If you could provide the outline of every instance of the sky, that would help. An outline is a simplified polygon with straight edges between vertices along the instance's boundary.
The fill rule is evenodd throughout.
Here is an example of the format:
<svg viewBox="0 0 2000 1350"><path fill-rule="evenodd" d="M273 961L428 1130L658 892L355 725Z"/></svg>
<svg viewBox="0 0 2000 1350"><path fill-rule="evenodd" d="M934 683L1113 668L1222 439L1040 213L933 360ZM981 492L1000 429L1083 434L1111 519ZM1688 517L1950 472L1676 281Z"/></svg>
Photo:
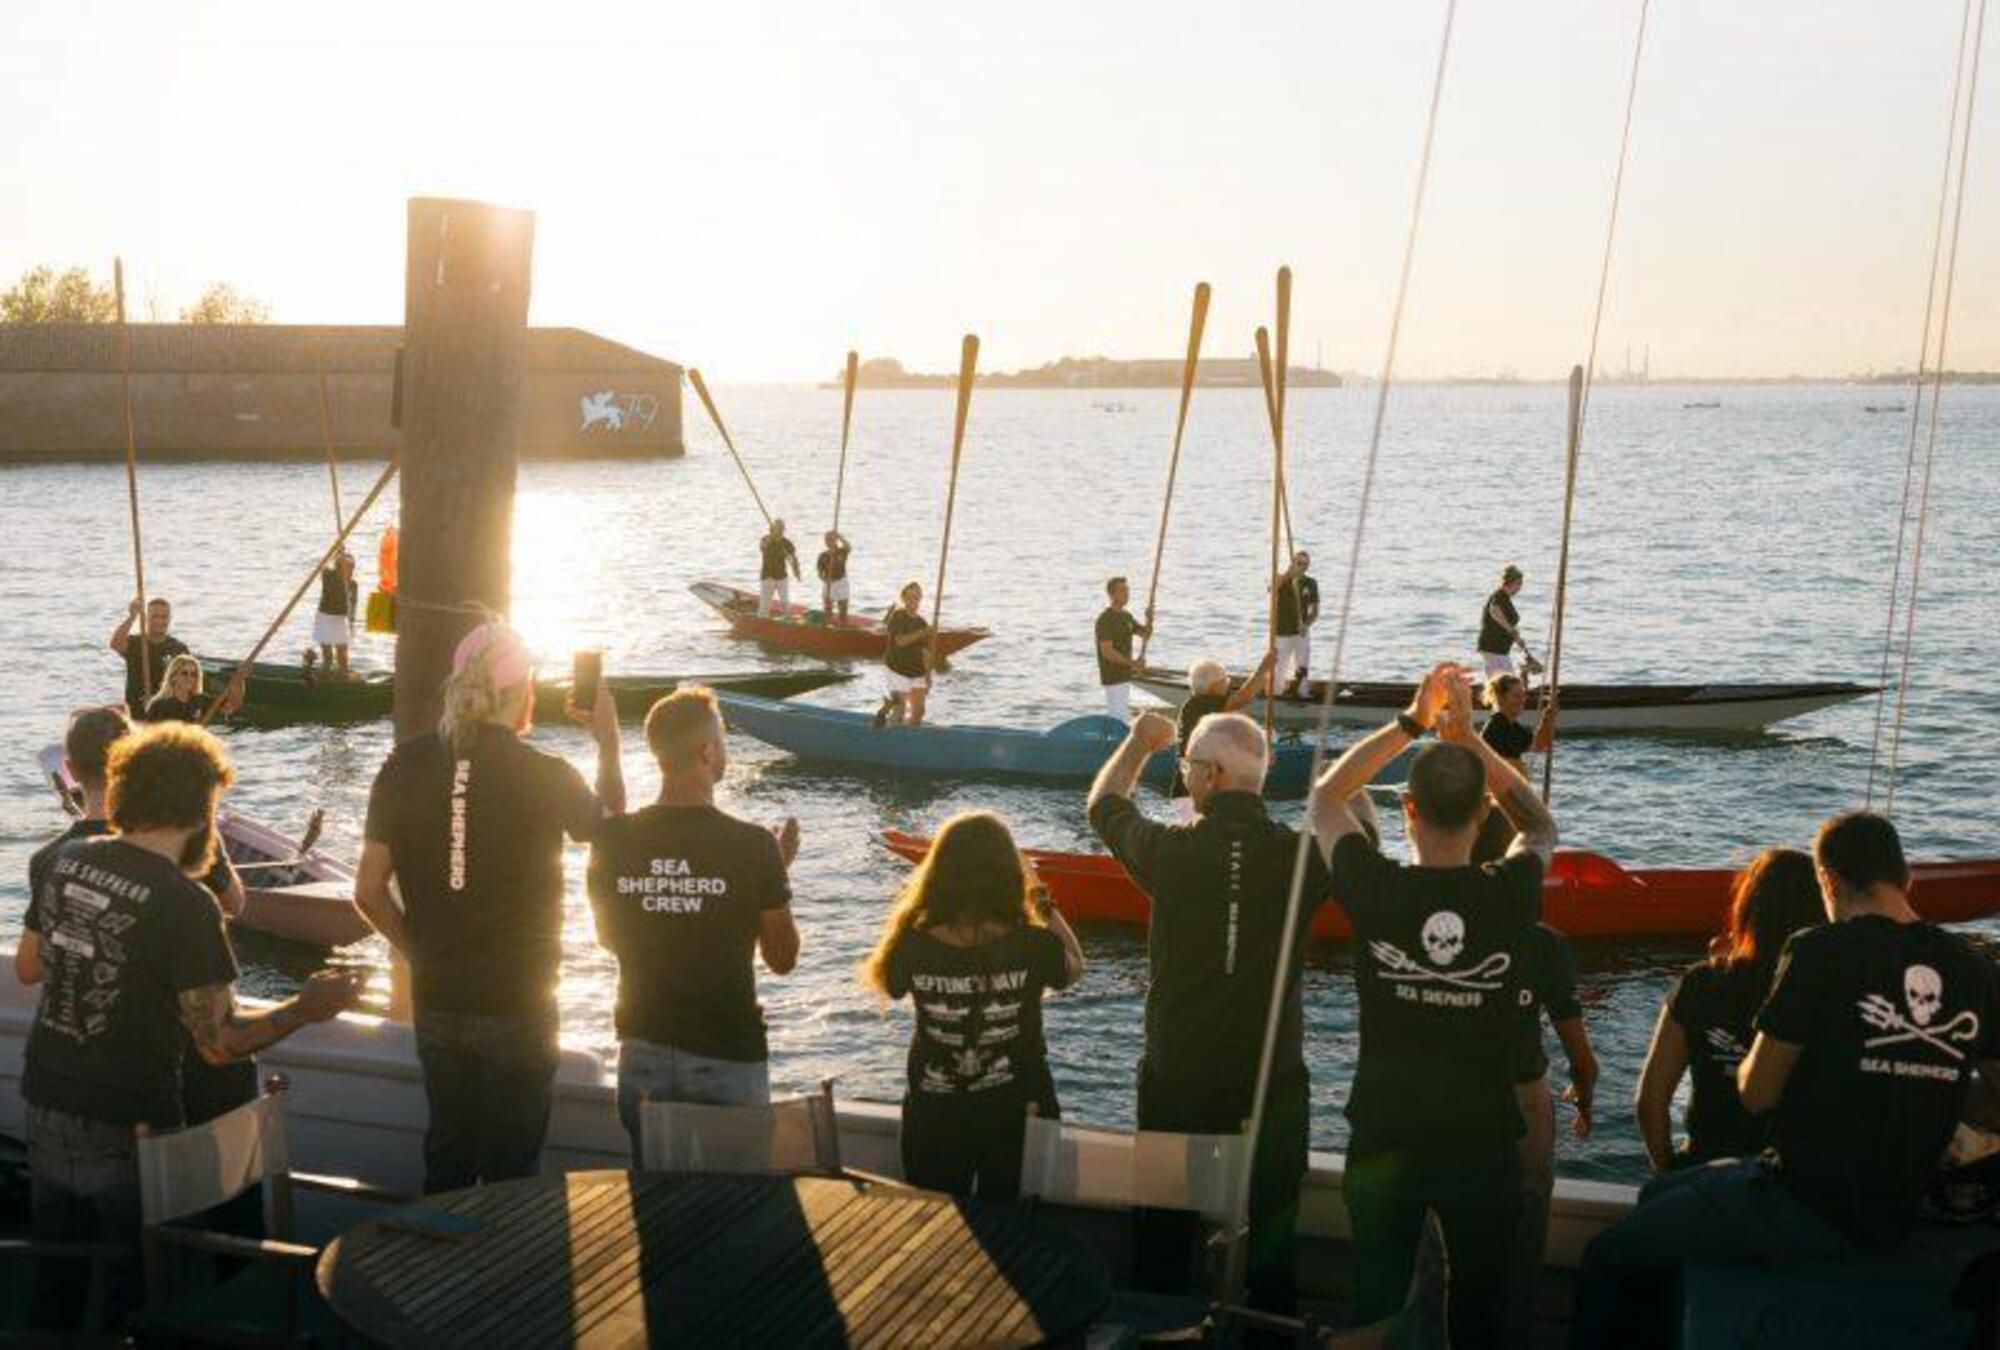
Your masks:
<svg viewBox="0 0 2000 1350"><path fill-rule="evenodd" d="M925 369L954 369L960 333L980 333L984 369L1017 369L1067 354L1177 356L1195 281L1214 286L1207 351L1248 356L1280 263L1295 269L1294 359L1371 372L1381 363L1444 12L1443 0L956 4L807 0L629 4L355 3L340 6L75 0L0 7L0 281L40 262L108 268L122 254L136 301L169 313L218 278L267 301L279 322L398 322L407 197L475 197L536 212L533 323L582 326L735 382L831 378L849 347ZM1765 376L1909 368L1917 354L1962 0L1657 0L1650 20L1600 352L1613 369L1650 351L1654 375ZM1404 375L1555 374L1584 359L1640 0L1461 0L1398 363ZM1952 326L1951 366L2000 370L2000 58L1978 95Z"/></svg>

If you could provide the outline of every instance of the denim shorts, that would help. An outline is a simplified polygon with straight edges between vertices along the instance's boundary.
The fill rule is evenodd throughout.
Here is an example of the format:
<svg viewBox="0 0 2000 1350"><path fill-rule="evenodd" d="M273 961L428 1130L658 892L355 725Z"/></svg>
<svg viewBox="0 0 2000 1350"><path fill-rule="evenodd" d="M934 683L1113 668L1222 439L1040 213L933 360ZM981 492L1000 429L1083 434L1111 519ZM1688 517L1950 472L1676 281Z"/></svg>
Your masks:
<svg viewBox="0 0 2000 1350"><path fill-rule="evenodd" d="M621 1041L618 1068L618 1114L630 1138L635 1167L641 1162L639 1104L643 1098L717 1105L765 1105L770 1101L768 1061L734 1061L705 1056L635 1038Z"/></svg>

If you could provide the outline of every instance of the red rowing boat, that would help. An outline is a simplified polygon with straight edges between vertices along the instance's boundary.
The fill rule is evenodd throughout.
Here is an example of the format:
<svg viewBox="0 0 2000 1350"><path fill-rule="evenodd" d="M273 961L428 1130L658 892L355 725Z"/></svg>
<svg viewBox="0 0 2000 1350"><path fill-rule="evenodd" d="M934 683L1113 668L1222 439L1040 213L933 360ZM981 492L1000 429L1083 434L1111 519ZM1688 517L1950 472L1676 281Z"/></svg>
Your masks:
<svg viewBox="0 0 2000 1350"><path fill-rule="evenodd" d="M781 613L759 617L757 594L711 581L700 581L689 586L693 594L723 617L736 636L748 638L772 648L832 659L881 660L885 652L886 632L880 620L851 614L844 620L826 620L818 611L796 603L784 606ZM948 656L990 635L981 627L955 628L942 628L937 645L941 654Z"/></svg>
<svg viewBox="0 0 2000 1350"><path fill-rule="evenodd" d="M1571 937L1709 936L1725 926L1733 869L1626 868L1594 852L1560 851L1544 883L1542 918ZM1061 911L1073 921L1144 925L1149 915L1149 898L1110 855L1040 851L1025 850ZM1924 917L1941 922L1960 922L2000 913L2000 858L1915 865L1911 902ZM1315 938L1345 940L1353 935L1340 906L1328 903L1319 909L1311 932ZM931 847L929 839L891 830L882 836L889 849L908 860L919 861Z"/></svg>

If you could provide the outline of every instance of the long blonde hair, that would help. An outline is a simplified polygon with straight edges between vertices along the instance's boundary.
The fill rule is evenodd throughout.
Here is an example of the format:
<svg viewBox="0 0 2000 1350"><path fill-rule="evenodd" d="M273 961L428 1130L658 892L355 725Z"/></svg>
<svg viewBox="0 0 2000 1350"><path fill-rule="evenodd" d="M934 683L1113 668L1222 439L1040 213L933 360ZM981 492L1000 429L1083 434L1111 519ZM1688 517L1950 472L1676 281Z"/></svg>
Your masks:
<svg viewBox="0 0 2000 1350"><path fill-rule="evenodd" d="M940 829L928 854L909 878L889 916L881 940L861 967L861 982L887 997L888 971L896 949L910 932L944 925L989 923L1013 927L1037 922L1029 897L1029 872L1005 822L992 812L970 811L953 816Z"/></svg>
<svg viewBox="0 0 2000 1350"><path fill-rule="evenodd" d="M494 684L491 657L493 648L490 644L474 651L461 667L446 678L440 690L441 709L438 726L439 736L460 756L469 752L481 725L489 723L512 725L515 713L526 692L522 684L496 688Z"/></svg>
<svg viewBox="0 0 2000 1350"><path fill-rule="evenodd" d="M204 692L204 673L200 664L193 656L183 653L171 657L164 668L159 686L146 704L146 711L150 715L160 703L172 697L171 691L175 674L186 669L193 673L194 683L191 698L200 699Z"/></svg>

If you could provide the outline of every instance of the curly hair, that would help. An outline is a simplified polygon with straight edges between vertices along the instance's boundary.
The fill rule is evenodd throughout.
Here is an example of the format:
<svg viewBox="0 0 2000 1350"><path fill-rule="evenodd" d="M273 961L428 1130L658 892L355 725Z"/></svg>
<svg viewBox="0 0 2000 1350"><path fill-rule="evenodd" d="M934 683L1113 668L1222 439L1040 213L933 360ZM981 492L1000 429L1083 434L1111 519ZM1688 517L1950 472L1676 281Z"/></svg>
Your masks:
<svg viewBox="0 0 2000 1350"><path fill-rule="evenodd" d="M155 829L186 829L206 826L211 820L217 796L234 782L234 770L219 740L206 730L182 722L167 722L144 727L112 744L107 763L107 816L114 829L122 834Z"/></svg>

